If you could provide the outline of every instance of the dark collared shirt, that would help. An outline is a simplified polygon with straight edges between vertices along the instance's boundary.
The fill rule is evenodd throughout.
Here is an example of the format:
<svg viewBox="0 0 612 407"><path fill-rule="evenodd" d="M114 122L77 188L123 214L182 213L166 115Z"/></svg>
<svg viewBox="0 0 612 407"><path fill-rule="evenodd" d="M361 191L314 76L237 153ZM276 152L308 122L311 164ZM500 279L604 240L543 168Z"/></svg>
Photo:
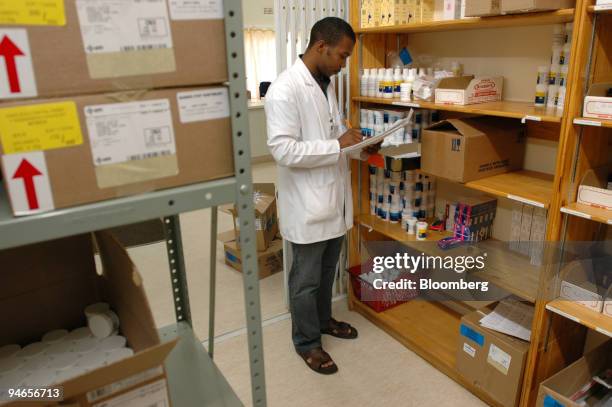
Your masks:
<svg viewBox="0 0 612 407"><path fill-rule="evenodd" d="M328 97L327 92L328 87L331 81L332 80L328 77L324 75L318 75L318 76L314 74L309 70L309 71L323 92L326 98ZM301 58L302 60L303 55L304 54L298 56Z"/></svg>

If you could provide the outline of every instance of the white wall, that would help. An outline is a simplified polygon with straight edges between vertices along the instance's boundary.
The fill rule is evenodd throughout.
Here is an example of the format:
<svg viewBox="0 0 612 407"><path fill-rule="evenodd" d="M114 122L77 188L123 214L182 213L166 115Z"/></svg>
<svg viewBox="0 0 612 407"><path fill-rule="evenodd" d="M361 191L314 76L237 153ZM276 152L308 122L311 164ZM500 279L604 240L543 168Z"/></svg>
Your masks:
<svg viewBox="0 0 612 407"><path fill-rule="evenodd" d="M264 14L264 8L274 8L274 0L242 0L243 12L243 23L245 27L253 27L274 29L274 15L272 14L268 15Z"/></svg>

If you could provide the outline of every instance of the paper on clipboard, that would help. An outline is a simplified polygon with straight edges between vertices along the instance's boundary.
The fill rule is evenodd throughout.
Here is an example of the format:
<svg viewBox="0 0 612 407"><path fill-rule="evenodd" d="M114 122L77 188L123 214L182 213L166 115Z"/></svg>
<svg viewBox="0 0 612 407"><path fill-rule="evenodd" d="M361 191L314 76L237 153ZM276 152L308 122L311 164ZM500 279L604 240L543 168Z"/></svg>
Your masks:
<svg viewBox="0 0 612 407"><path fill-rule="evenodd" d="M411 109L407 117L393 123L391 127L386 131L376 136L370 137L365 139L359 143L342 149L341 152L345 153L349 153L361 150L366 147L371 145L376 144L381 141L388 136L392 135L396 130L410 123L412 119L413 111Z"/></svg>

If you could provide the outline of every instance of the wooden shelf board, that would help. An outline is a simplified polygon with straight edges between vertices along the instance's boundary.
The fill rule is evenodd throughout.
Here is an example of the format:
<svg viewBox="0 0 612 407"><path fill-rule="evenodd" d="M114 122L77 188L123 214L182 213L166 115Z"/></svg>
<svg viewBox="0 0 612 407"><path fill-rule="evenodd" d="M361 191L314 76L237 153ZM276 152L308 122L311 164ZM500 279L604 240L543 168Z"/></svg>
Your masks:
<svg viewBox="0 0 612 407"><path fill-rule="evenodd" d="M531 265L529 259L507 249L502 242L491 239L479 243L475 246L479 252L488 254L484 271L470 273L470 275L489 282L532 303L536 302L539 280L540 267ZM466 255L476 255L480 253L467 252L469 246L462 246L448 250L443 250L433 243L445 237L451 236L451 232L441 232L429 231L427 241L417 241L414 235L409 235L401 229L401 225L383 221L374 215L362 214L356 217L357 223L366 228L370 229L416 250L422 251L431 256Z"/></svg>
<svg viewBox="0 0 612 407"><path fill-rule="evenodd" d="M574 321L608 336L612 338L612 317L591 310L575 302L561 299L556 299L547 304L546 308L551 311Z"/></svg>
<svg viewBox="0 0 612 407"><path fill-rule="evenodd" d="M608 14L612 13L612 7L609 5L600 5L599 7L596 5L591 5L593 6L588 6L588 12L591 13L604 13Z"/></svg>
<svg viewBox="0 0 612 407"><path fill-rule="evenodd" d="M459 339L460 315L451 310L430 301L418 300L410 301L378 314L368 306L358 300L354 300L352 304L355 310L398 341L424 359L443 373L457 382L490 405L499 406L496 402L485 393L460 375L455 366L457 343Z"/></svg>
<svg viewBox="0 0 612 407"><path fill-rule="evenodd" d="M567 214L584 218L588 219L605 224L612 225L612 211L583 204L575 202L561 208L561 211Z"/></svg>
<svg viewBox="0 0 612 407"><path fill-rule="evenodd" d="M432 32L492 28L513 27L552 24L573 21L574 9L571 9L564 9L546 12L517 14L500 16L467 18L460 20L434 21L432 22L369 28L360 28L354 31L358 33L369 34L388 34L409 33Z"/></svg>
<svg viewBox="0 0 612 407"><path fill-rule="evenodd" d="M423 101L415 101L407 103L401 102L396 99L385 99L360 96L355 96L352 101L385 105L412 107L476 114L546 122L560 123L562 117L556 115L555 109L549 109L535 108L531 102L525 102L503 101L469 105L449 105Z"/></svg>
<svg viewBox="0 0 612 407"><path fill-rule="evenodd" d="M551 202L553 186L553 176L548 174L525 170L521 170L497 175L466 183L465 186L469 188L481 191L497 196L503 197L544 208L548 208Z"/></svg>
<svg viewBox="0 0 612 407"><path fill-rule="evenodd" d="M598 119L596 118L578 117L574 119L573 123L577 125L591 126L598 127L612 128L612 120Z"/></svg>

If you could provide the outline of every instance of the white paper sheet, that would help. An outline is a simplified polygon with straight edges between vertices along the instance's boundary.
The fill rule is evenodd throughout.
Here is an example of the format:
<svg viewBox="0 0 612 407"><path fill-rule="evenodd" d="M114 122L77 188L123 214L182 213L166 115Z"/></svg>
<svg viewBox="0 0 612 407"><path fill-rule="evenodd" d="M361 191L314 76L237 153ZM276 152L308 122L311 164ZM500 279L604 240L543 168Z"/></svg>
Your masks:
<svg viewBox="0 0 612 407"><path fill-rule="evenodd" d="M398 128L405 126L410 123L412 119L413 111L411 110L406 118L400 120L395 122L388 130L376 136L370 137L365 139L359 143L342 149L341 152L345 153L349 153L361 150L366 147L371 145L376 144L381 141L388 136L392 135Z"/></svg>
<svg viewBox="0 0 612 407"><path fill-rule="evenodd" d="M531 328L534 312L534 307L514 300L505 299L500 302L493 311L480 320L480 324L484 327L528 341L530 341L531 333Z"/></svg>

